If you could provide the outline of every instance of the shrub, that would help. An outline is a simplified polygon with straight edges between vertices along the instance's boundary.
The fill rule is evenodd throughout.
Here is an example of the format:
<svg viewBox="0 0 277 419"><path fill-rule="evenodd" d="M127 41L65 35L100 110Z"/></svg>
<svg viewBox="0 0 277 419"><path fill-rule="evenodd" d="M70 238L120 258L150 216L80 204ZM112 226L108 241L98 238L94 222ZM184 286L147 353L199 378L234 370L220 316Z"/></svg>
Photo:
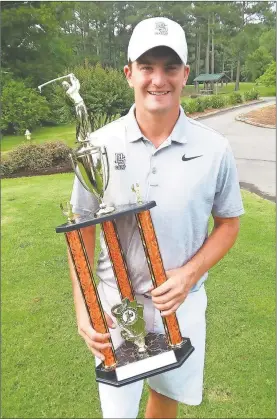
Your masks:
<svg viewBox="0 0 277 419"><path fill-rule="evenodd" d="M20 145L9 152L6 158L1 165L1 176L5 176L20 172L26 172L37 173L44 169L60 166L67 166L70 164L69 155L71 148L61 141L53 141L42 144L24 144Z"/></svg>
<svg viewBox="0 0 277 419"><path fill-rule="evenodd" d="M268 66L266 69L266 70L263 75L260 76L256 81L257 84L261 83L262 84L268 87L271 86L275 86L276 84L276 61L272 61Z"/></svg>
<svg viewBox="0 0 277 419"><path fill-rule="evenodd" d="M92 127L93 131L95 131L99 129L105 125L119 118L120 116L120 114L113 115L109 116L106 114L102 114L98 113L92 116Z"/></svg>
<svg viewBox="0 0 277 419"><path fill-rule="evenodd" d="M95 114L106 114L109 116L118 114L122 116L126 114L134 101L133 92L128 85L123 72L110 68L103 68L99 63L98 65L85 67L79 66L67 71L74 73L80 82L80 93L88 110L89 116L92 122ZM70 99L66 96L64 89L58 83L53 87L53 91L46 93L51 109L51 121L56 121L56 123L67 122L75 118L75 111L74 106Z"/></svg>
<svg viewBox="0 0 277 419"><path fill-rule="evenodd" d="M50 112L44 120L42 125L57 125L64 124L72 122L73 124L76 120L76 114L74 106L72 102L66 97L63 89L55 86L47 87L43 88L42 93L46 98L50 108Z"/></svg>
<svg viewBox="0 0 277 419"><path fill-rule="evenodd" d="M211 97L213 96L204 95L200 98L203 105L202 105L204 108L204 110L211 107Z"/></svg>
<svg viewBox="0 0 277 419"><path fill-rule="evenodd" d="M231 105L240 104L238 103L243 103L243 98L241 94L242 93L237 92L233 92L233 93L229 95L229 102Z"/></svg>
<svg viewBox="0 0 277 419"><path fill-rule="evenodd" d="M244 98L246 101L251 100L257 99L259 98L259 94L258 89L257 91L254 87L253 89L244 92Z"/></svg>
<svg viewBox="0 0 277 419"><path fill-rule="evenodd" d="M185 102L183 105L185 113L190 114L198 111L198 105L195 99L190 99L186 101Z"/></svg>
<svg viewBox="0 0 277 419"><path fill-rule="evenodd" d="M223 96L219 95L214 95L210 96L210 104L212 108L218 109L224 107L226 103L226 99Z"/></svg>
<svg viewBox="0 0 277 419"><path fill-rule="evenodd" d="M197 106L197 112L203 112L205 109L205 103L202 99L201 97L197 97L199 98L195 99Z"/></svg>
<svg viewBox="0 0 277 419"><path fill-rule="evenodd" d="M186 113L203 112L208 108L211 107L212 96L203 96L199 97L199 96L195 99L191 99L184 102L183 106Z"/></svg>
<svg viewBox="0 0 277 419"><path fill-rule="evenodd" d="M4 134L5 133L23 134L27 128L30 130L40 123L47 115L49 111L49 108L46 99L33 89L26 87L23 81L9 79L3 84L1 105L2 107L2 116L0 126Z"/></svg>

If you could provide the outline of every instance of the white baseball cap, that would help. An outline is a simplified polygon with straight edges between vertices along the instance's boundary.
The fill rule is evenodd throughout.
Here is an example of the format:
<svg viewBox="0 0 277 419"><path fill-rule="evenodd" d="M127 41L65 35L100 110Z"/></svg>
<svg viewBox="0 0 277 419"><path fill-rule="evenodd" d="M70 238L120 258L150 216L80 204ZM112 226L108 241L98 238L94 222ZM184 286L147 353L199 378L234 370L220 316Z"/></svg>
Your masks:
<svg viewBox="0 0 277 419"><path fill-rule="evenodd" d="M175 51L185 65L187 62L187 45L185 33L181 26L177 23L167 18L160 17L146 19L138 23L134 29L129 42L128 49L128 60L135 61L143 54L150 49L160 46L165 46L170 48Z"/></svg>

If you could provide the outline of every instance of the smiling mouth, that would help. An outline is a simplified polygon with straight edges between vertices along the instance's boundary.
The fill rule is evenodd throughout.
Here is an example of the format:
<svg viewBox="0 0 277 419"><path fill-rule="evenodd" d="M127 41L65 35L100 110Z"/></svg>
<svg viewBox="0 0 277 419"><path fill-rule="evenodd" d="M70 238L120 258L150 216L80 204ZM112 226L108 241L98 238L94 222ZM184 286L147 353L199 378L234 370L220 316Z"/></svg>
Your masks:
<svg viewBox="0 0 277 419"><path fill-rule="evenodd" d="M169 93L169 91L161 92L157 92L153 91L155 92L148 91L148 92L150 95L159 96L165 95Z"/></svg>

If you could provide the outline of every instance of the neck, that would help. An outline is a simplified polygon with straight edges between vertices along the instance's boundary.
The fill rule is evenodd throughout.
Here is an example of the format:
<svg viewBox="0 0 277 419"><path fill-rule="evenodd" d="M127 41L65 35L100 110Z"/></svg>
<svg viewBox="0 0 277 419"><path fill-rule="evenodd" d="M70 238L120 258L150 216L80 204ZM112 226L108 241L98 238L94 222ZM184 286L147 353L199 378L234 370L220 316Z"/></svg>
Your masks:
<svg viewBox="0 0 277 419"><path fill-rule="evenodd" d="M179 115L179 106L169 112L165 114L154 114L146 111L145 109L141 109L138 107L135 108L135 113L137 122L143 135L154 144L155 147L157 148L168 138L172 131L178 119Z"/></svg>

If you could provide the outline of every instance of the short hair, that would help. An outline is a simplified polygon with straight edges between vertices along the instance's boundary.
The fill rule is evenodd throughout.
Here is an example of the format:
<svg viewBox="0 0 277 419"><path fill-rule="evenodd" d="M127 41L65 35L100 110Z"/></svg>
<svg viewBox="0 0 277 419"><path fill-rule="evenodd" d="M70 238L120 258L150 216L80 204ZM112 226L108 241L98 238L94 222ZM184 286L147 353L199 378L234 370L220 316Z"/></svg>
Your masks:
<svg viewBox="0 0 277 419"><path fill-rule="evenodd" d="M143 54L136 60L139 64L143 64L143 60L145 56L150 56L155 58L166 57L171 56L175 64L179 64L179 65L183 64L182 60L174 50L166 46L159 46L151 49L147 51ZM129 58L128 63L128 65L131 70L132 67L132 62Z"/></svg>

